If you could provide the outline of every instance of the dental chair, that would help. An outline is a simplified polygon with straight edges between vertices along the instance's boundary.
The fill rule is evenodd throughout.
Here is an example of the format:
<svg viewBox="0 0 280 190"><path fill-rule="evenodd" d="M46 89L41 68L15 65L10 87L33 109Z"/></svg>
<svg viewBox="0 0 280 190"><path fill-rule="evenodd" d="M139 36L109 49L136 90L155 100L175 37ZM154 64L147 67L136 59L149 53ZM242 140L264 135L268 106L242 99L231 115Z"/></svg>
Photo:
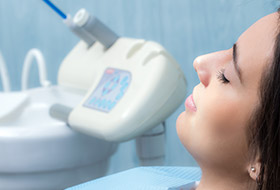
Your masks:
<svg viewBox="0 0 280 190"><path fill-rule="evenodd" d="M0 93L0 98L5 108L0 109L0 189L20 190L55 189L63 189L101 177L106 174L110 157L116 150L117 144L136 138L136 147L141 165L147 165L164 164L164 150L165 128L164 121L180 106L186 95L186 80L180 67L173 57L158 43L141 39L119 37L96 18L83 9L78 12L73 19L55 8L63 18L65 23L81 40L63 60L58 73L58 85L51 85L43 68L44 60L38 50L32 50L27 56L22 75L22 91L14 92ZM144 180L153 179L153 175L162 176L168 173L172 174L160 181L172 180L176 178L168 168L137 168L129 171L128 175L150 176ZM33 56L38 62L41 87L29 89L27 84L28 72ZM122 173L111 179L117 179L127 173ZM106 181L106 177L90 184ZM128 186L136 186L131 178ZM54 7L49 0L43 0L48 4ZM93 189L107 189L100 186ZM198 176L198 171L190 170ZM175 173L182 170L178 169Z"/></svg>

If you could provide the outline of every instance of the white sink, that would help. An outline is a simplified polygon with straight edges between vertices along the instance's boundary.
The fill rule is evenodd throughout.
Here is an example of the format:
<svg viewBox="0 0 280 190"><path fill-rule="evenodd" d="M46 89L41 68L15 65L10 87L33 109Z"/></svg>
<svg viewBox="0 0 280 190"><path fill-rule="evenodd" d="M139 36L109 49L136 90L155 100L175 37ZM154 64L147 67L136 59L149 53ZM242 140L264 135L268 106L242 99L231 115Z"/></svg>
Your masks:
<svg viewBox="0 0 280 190"><path fill-rule="evenodd" d="M0 148L1 152L0 161L0 189L26 189L30 190L35 189L62 189L68 187L105 175L107 169L109 157L115 152L117 145L78 133L72 130L64 123L54 119L49 116L49 109L52 104L59 103L73 107L79 103L82 99L84 94L73 93L61 88L57 86L53 86L48 88L38 88L25 91L26 98L21 101L20 104L14 105L16 109L9 111L4 118L0 119ZM9 97L14 98L17 96L7 96L7 103Z"/></svg>

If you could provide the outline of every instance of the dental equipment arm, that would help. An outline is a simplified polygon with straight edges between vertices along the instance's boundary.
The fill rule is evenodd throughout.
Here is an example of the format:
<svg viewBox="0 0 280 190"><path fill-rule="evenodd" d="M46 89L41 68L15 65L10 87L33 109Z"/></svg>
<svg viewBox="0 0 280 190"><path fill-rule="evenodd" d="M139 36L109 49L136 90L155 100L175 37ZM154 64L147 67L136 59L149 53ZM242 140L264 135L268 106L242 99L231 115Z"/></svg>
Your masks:
<svg viewBox="0 0 280 190"><path fill-rule="evenodd" d="M97 18L91 15L84 9L79 10L74 17L72 21L72 19L70 15L66 15L49 0L42 0L59 15L63 18L64 22L71 30L71 31L88 44L89 47L93 45L97 39L106 49L107 49L111 47L119 37L110 29L105 25Z"/></svg>
<svg viewBox="0 0 280 190"><path fill-rule="evenodd" d="M65 106L61 104L55 104L53 105L52 105L49 111L50 116L57 119L62 121L66 123L70 123L68 121L68 118L70 114L73 109L67 106Z"/></svg>

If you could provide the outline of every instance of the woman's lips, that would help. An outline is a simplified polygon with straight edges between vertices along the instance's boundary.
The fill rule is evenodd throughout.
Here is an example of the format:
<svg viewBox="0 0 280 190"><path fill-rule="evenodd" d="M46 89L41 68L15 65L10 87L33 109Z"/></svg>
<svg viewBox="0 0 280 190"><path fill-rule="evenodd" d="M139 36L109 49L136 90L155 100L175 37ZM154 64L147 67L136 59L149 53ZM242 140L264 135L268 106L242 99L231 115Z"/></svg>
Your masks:
<svg viewBox="0 0 280 190"><path fill-rule="evenodd" d="M196 106L193 99L193 95L192 94L186 99L185 104L186 108L187 108L191 111L196 112L197 110Z"/></svg>

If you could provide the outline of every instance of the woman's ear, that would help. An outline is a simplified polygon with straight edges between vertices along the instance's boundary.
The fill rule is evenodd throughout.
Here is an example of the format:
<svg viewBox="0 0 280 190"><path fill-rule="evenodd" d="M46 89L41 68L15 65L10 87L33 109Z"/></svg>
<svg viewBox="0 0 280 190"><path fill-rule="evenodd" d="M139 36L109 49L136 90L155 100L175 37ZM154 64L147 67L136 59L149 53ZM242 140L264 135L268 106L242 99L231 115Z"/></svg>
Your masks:
<svg viewBox="0 0 280 190"><path fill-rule="evenodd" d="M250 176L254 181L258 182L258 177L260 173L261 164L259 160L259 159L249 165L247 169L248 172Z"/></svg>

